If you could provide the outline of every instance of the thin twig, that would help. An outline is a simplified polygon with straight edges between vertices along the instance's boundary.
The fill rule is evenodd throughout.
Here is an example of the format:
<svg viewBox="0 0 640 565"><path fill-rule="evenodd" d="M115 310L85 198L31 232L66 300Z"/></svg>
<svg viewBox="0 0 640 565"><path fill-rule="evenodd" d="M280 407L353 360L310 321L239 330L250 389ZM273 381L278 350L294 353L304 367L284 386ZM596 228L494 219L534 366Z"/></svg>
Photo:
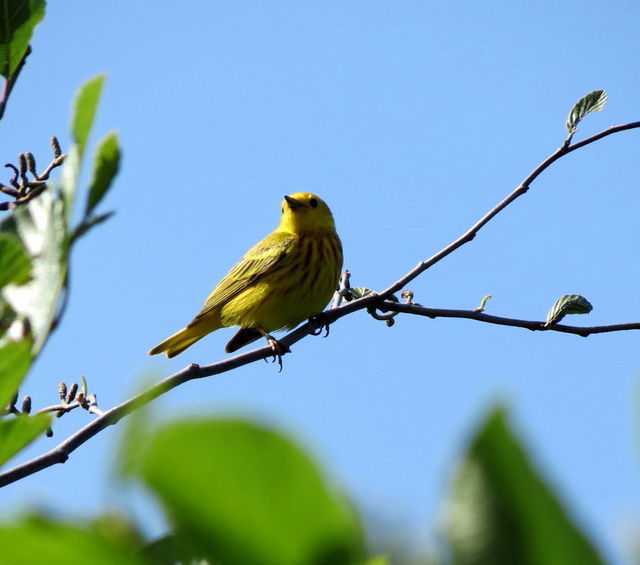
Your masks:
<svg viewBox="0 0 640 565"><path fill-rule="evenodd" d="M18 65L10 77L6 79L1 100L0 101L0 120L4 115L9 97L21 71L25 65L27 57L31 54L32 51L31 46L28 46Z"/></svg>
<svg viewBox="0 0 640 565"><path fill-rule="evenodd" d="M59 413L66 413L71 411L81 406L79 402L75 401L69 403L64 402L55 405L51 405L38 410L33 414Z"/></svg>
<svg viewBox="0 0 640 565"><path fill-rule="evenodd" d="M350 287L350 270L343 270L341 274L337 290L336 291L333 296L330 308L337 308L342 303L344 298Z"/></svg>
<svg viewBox="0 0 640 565"><path fill-rule="evenodd" d="M519 197L525 194L534 180L553 163L568 153L615 133L640 127L640 120L627 124L613 126L575 144L568 146L563 145L559 148L539 165L522 181L518 187L487 213L457 239L427 260L421 262L413 269L386 289L379 293L379 297L387 297L401 289L413 279L463 245L473 240L480 229L507 206ZM367 297L359 300L365 300L370 297Z"/></svg>
<svg viewBox="0 0 640 565"><path fill-rule="evenodd" d="M431 309L413 304L404 304L383 299L404 287L407 283L464 244L473 240L478 231L502 210L517 198L527 192L531 183L554 162L568 153L617 132L640 127L640 121L612 127L571 146L562 146L532 171L518 187L479 220L457 239L427 260L421 262L413 269L382 292L370 294L362 298L345 303L338 307L325 311L322 316L314 318L283 337L280 342L284 347L283 354L287 352L288 347L321 327L353 312L373 307L428 316L469 318L492 323L523 327L534 330L557 331L582 335L640 328L640 324L623 324L582 328L557 324L547 327L540 322L503 318L474 311ZM261 359L272 357L273 353L270 344L263 347L205 366L191 365L157 383L145 391L106 411L51 450L33 459L0 473L0 488L55 464L64 463L72 452L108 426L116 424L122 418L168 391L188 381L226 372Z"/></svg>
<svg viewBox="0 0 640 565"><path fill-rule="evenodd" d="M69 454L105 428L116 423L125 416L154 399L172 389L190 380L201 378L229 371L241 366L273 355L271 346L267 345L258 349L206 366L200 366L193 364L155 384L145 391L131 398L117 406L101 413L98 417L65 440L48 452L6 471L0 473L0 488L55 464L64 463L68 458ZM296 340L302 339L307 332Z"/></svg>
<svg viewBox="0 0 640 565"><path fill-rule="evenodd" d="M457 318L470 319L487 323L523 328L534 331L553 331L578 335L584 337L595 334L629 330L640 330L640 322L634 322L618 324L582 327L559 324L546 325L546 321L538 321L518 319L491 315L475 310L429 308L414 304L399 303L392 301L385 301L376 306L382 311L397 312L435 318Z"/></svg>

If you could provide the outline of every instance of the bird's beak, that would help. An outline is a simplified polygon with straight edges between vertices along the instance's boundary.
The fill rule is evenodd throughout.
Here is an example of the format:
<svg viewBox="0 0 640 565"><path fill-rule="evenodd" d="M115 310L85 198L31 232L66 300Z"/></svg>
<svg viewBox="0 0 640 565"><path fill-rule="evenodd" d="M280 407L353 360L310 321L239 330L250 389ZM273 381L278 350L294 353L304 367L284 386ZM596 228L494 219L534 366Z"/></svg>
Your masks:
<svg viewBox="0 0 640 565"><path fill-rule="evenodd" d="M296 210L300 208L307 207L303 203L289 196L285 195L284 198L287 202L291 210L295 211Z"/></svg>

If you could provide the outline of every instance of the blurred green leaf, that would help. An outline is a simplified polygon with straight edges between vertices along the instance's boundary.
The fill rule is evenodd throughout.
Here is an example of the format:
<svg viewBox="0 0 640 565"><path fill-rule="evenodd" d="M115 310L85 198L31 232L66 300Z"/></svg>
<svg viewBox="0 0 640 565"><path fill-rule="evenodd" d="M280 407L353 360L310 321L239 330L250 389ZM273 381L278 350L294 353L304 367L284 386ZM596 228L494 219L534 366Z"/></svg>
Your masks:
<svg viewBox="0 0 640 565"><path fill-rule="evenodd" d="M16 319L16 314L10 306L6 301L0 298L0 343L3 343L3 339L5 335L5 333L10 327Z"/></svg>
<svg viewBox="0 0 640 565"><path fill-rule="evenodd" d="M478 430L455 474L452 490L447 501L445 513L445 525L452 563L456 565L492 565L505 563L523 565L547 565L551 563L566 565L602 565L603 561L594 547L572 522L552 492L539 476L509 427L505 410L496 408Z"/></svg>
<svg viewBox="0 0 640 565"><path fill-rule="evenodd" d="M57 565L148 565L147 561L136 555L137 548L109 541L97 533L72 526L47 520L43 518L31 517L17 524L0 526L0 562L4 565L32 565L36 564Z"/></svg>
<svg viewBox="0 0 640 565"><path fill-rule="evenodd" d="M145 392L149 390L155 382L161 379L163 375L154 371L146 371L136 384L135 397L139 400L130 406L132 411L126 419L120 423L120 438L115 455L114 475L118 478L126 480L136 478L140 471L145 453L144 447L149 446L151 434L156 431L156 423L151 409L145 398Z"/></svg>
<svg viewBox="0 0 640 565"><path fill-rule="evenodd" d="M20 341L5 341L0 347L0 410L8 405L15 394L22 380L26 374L31 364L32 360L31 350L32 348L32 342L30 336Z"/></svg>
<svg viewBox="0 0 640 565"><path fill-rule="evenodd" d="M580 295L574 294L570 294L568 295L563 295L556 300L547 314L546 323L547 326L557 323L566 315L573 314L586 314L592 311L592 306L587 299Z"/></svg>
<svg viewBox="0 0 640 565"><path fill-rule="evenodd" d="M599 112L605 106L607 99L607 93L603 90L594 90L577 101L569 113L566 122L566 128L571 137L577 130L577 126L581 119L589 113L594 112Z"/></svg>
<svg viewBox="0 0 640 565"><path fill-rule="evenodd" d="M101 74L90 79L83 84L77 92L72 111L71 130L74 140L78 148L80 160L84 153L90 132L92 127L106 74Z"/></svg>
<svg viewBox="0 0 640 565"><path fill-rule="evenodd" d="M370 558L365 561L365 565L392 565L390 560L388 556L384 555L378 555Z"/></svg>
<svg viewBox="0 0 640 565"><path fill-rule="evenodd" d="M104 137L99 143L94 158L94 164L92 178L85 210L85 217L88 217L105 195L119 169L120 151L117 136L115 132L111 132Z"/></svg>
<svg viewBox="0 0 640 565"><path fill-rule="evenodd" d="M46 414L40 414L32 416L20 415L0 420L0 465L3 464L42 434L48 429L50 422L50 415Z"/></svg>
<svg viewBox="0 0 640 565"><path fill-rule="evenodd" d="M24 248L17 237L13 234L5 232L0 232L0 289L10 283L21 285L30 280L31 262Z"/></svg>
<svg viewBox="0 0 640 565"><path fill-rule="evenodd" d="M91 519L90 524L90 530L96 533L103 539L115 545L132 548L143 548L146 542L135 524L130 521L126 515L120 512L113 511L101 514Z"/></svg>
<svg viewBox="0 0 640 565"><path fill-rule="evenodd" d="M203 557L228 565L321 565L362 563L361 542L359 526L346 502L327 486L312 462L297 447L276 433L244 422L231 421L185 421L164 427L152 438L141 464L141 475L148 486L158 495L177 527L177 531L193 557Z"/></svg>
<svg viewBox="0 0 640 565"><path fill-rule="evenodd" d="M6 78L10 77L17 68L28 47L34 28L44 17L45 5L44 0L0 0L0 74Z"/></svg>
<svg viewBox="0 0 640 565"><path fill-rule="evenodd" d="M173 535L168 535L157 540L147 545L143 550L143 555L152 560L154 564L163 565L174 565L177 563L192 563L192 556L185 549L178 539Z"/></svg>
<svg viewBox="0 0 640 565"><path fill-rule="evenodd" d="M52 192L47 191L26 205L17 209L0 224L0 231L17 234L32 258L32 281L19 286L11 285L5 288L3 294L5 299L16 313L28 319L34 338L34 355L40 350L50 332L59 296L64 287L67 273L67 238L64 205L59 196Z"/></svg>
<svg viewBox="0 0 640 565"><path fill-rule="evenodd" d="M72 106L71 131L74 142L67 154L62 171L61 180L61 190L64 199L66 216L67 223L71 217L78 181L80 169L88 140L97 110L97 107L106 75L101 74L86 81L78 90Z"/></svg>

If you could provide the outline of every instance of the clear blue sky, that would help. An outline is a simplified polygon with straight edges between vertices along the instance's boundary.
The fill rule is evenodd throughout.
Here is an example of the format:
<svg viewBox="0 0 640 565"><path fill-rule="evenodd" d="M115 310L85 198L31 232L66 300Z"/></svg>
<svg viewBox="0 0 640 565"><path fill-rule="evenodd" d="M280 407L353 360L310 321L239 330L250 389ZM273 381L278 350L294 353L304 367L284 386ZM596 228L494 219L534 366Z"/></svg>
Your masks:
<svg viewBox="0 0 640 565"><path fill-rule="evenodd" d="M66 317L24 386L38 408L54 401L56 382L85 376L105 409L126 398L145 377L158 378L193 362L204 364L219 360L232 330L216 332L171 362L145 356L150 347L188 322L213 286L248 247L276 226L282 195L302 190L319 193L333 209L353 285L381 289L451 241L511 190L565 138L564 119L575 99L596 88L608 90L608 107L583 121L576 140L613 124L639 120L638 29L640 8L636 2L468 2L230 3L133 1L83 2L50 2L44 22L36 29L34 49L1 124L0 155L7 162L19 151L32 150L43 164L48 158L48 135L67 141L69 104L78 85L102 70L109 75L95 130L100 135L116 128L124 151L123 169L101 210L117 210L116 217L81 241L73 257L70 302ZM284 372L261 362L221 376L187 384L153 405L158 415L240 413L278 426L303 442L367 515L393 525L417 545L433 533L450 473L474 425L496 399L510 404L518 429L541 469L585 528L614 560L622 560L640 529L637 440L639 333L620 333L587 338L493 326L470 321L399 317L393 329L359 312L334 324L329 339L307 338L284 361ZM601 324L640 320L638 236L639 131L618 134L564 158L537 180L531 191L487 226L476 239L410 285L417 301L433 307L474 308L485 294L492 294L488 313L541 320L558 295L580 292L595 306L589 317L572 317L576 324ZM118 430L113 428L79 449L64 466L49 469L0 492L0 505L13 511L38 506L77 516L129 504L156 534L160 527L149 506L121 494L108 482ZM39 441L27 455L46 450L88 421L88 414L73 413L57 421L54 438Z"/></svg>

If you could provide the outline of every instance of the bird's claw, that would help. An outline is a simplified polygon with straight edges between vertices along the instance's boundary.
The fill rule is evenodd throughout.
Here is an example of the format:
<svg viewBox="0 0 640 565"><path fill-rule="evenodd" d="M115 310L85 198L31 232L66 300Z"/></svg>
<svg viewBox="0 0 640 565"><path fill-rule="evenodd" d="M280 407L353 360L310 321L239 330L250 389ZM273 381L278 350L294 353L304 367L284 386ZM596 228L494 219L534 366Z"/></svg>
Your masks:
<svg viewBox="0 0 640 565"><path fill-rule="evenodd" d="M271 336L268 336L267 339L272 351L273 355L272 362L278 362L279 368L279 372L281 372L283 367L282 360L282 356L286 354L291 352L290 348L285 344L277 340Z"/></svg>
<svg viewBox="0 0 640 565"><path fill-rule="evenodd" d="M321 335L322 331L325 330L325 335L322 337L328 337L330 329L330 324L324 312L322 312L308 320L319 325L316 328L310 332L312 336L317 336Z"/></svg>

